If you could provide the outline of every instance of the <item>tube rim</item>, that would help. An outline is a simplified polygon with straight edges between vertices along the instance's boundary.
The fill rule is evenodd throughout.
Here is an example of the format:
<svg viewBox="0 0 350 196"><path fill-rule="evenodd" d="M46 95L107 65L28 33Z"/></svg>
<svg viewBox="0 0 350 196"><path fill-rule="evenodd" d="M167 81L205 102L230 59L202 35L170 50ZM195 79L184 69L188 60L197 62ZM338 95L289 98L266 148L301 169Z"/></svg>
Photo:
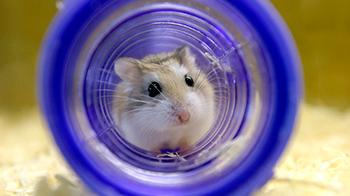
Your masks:
<svg viewBox="0 0 350 196"><path fill-rule="evenodd" d="M264 184L267 180L271 178L273 169L283 150L291 134L297 113L302 91L302 83L300 67L300 60L296 48L286 27L272 6L268 3L261 1L252 2L254 1L236 0L238 1L226 1L237 9L254 28L258 34L271 57L274 67L276 85L275 101L275 108L271 111L274 121L269 134L263 141L258 144L249 157L252 165L245 168L245 175L237 179L232 179L232 175L226 174L224 186L208 189L205 192L197 190L187 194L195 193L208 194L226 194L230 192L237 195L248 194L255 190ZM64 58L66 52L64 49L70 38L77 34L79 29L75 29L70 27L78 26L76 16L81 15L88 16L91 9L98 9L98 7L103 5L104 0L78 0L63 9L54 22L50 29L44 42L40 59L39 66L38 91L41 108L51 130L54 138L62 153L78 176L92 189L96 192L103 195L124 194L136 194L141 192L130 192L121 185L117 187L98 172L98 171L81 151L67 130L72 130L72 126L70 126L68 117L64 115L64 98L61 92L61 87L59 81L65 79L60 77L62 71L58 68ZM275 141L275 143L265 143L268 141ZM237 187L237 189L232 190L232 187ZM258 161L260 166L256 165Z"/></svg>

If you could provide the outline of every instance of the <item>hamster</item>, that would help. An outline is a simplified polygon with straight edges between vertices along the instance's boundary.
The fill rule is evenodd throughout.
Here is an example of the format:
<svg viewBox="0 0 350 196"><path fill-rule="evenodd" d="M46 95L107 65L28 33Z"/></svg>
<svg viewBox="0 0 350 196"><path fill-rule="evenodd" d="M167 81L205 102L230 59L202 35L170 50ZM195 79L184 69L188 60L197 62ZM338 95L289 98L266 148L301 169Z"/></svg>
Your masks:
<svg viewBox="0 0 350 196"><path fill-rule="evenodd" d="M214 90L205 73L201 72L197 66L195 57L187 46L183 46L171 52L152 55L147 56L142 59L138 59L123 57L116 60L114 66L114 72L123 80L118 84L114 95L113 114L121 135L125 139L130 143L138 147L155 153L159 153L164 149L178 150L181 151L187 150L198 142L208 133L215 119L215 97Z"/></svg>

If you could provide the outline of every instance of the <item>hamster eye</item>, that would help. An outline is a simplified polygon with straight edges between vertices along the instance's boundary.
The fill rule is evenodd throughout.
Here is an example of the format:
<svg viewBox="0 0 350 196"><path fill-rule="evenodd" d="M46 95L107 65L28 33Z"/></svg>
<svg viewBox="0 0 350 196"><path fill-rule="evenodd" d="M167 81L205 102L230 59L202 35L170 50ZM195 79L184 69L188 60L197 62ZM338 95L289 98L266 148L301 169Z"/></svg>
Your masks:
<svg viewBox="0 0 350 196"><path fill-rule="evenodd" d="M159 83L157 82L152 82L148 87L148 92L150 97L154 97L161 93L162 91L162 90Z"/></svg>
<svg viewBox="0 0 350 196"><path fill-rule="evenodd" d="M193 87L194 86L194 82L191 76L190 76L186 74L185 77L185 81L188 86Z"/></svg>

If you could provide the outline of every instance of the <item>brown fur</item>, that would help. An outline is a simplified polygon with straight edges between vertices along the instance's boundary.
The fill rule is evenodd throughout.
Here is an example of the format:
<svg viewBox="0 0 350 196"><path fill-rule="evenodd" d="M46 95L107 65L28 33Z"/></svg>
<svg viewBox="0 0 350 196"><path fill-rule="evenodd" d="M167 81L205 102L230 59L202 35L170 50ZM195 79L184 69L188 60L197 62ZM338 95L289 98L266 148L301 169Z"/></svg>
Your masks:
<svg viewBox="0 0 350 196"><path fill-rule="evenodd" d="M199 73L199 71L194 64L195 62L193 58L192 62L184 60L189 58L186 53L189 53L188 48L182 47L173 52L166 53L162 53L155 55L150 55L145 57L141 60L137 60L136 62L140 72L139 80L132 81L131 85L143 88L143 75L150 73L154 73L159 76L159 80L161 81L164 90L163 94L171 99L174 103L181 102L186 92L187 87L182 78L175 79L179 76L176 76L169 65L181 65L187 68L194 79L198 77L197 81L201 81L201 83L195 83L195 88L198 88L201 92L207 96L213 96L214 92L211 86L206 77L203 73ZM126 92L127 87L126 83L123 82L118 85L117 91L118 93L118 98L116 102L118 117L119 119L122 112L130 110L134 108L134 105L128 103L128 97L138 99L145 99L141 91L135 91L130 94ZM186 57L181 59L181 55Z"/></svg>

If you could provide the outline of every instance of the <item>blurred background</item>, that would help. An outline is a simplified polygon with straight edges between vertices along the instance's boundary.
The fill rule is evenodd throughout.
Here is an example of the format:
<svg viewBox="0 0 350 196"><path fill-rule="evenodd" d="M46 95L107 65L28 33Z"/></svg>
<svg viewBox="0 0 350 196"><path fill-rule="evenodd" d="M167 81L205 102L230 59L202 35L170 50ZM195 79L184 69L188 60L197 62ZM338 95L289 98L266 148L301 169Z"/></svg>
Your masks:
<svg viewBox="0 0 350 196"><path fill-rule="evenodd" d="M305 78L306 100L309 103L326 105L342 109L350 106L350 16L348 12L350 7L350 1L346 0L325 1L321 0L295 0L291 1L281 0L271 0L285 19L294 35L302 57ZM41 41L51 20L56 12L55 1L51 0L11 0L13 1L0 0L0 90L0 111L8 113L13 113L31 108L36 107L36 87L35 83L36 77L36 67Z"/></svg>
<svg viewBox="0 0 350 196"><path fill-rule="evenodd" d="M302 105L297 128L290 146L280 164L276 169L274 178L260 191L259 196L284 195L350 195L350 144L348 140L350 135L350 0L271 0L288 24L295 38L302 58L305 84L306 104ZM60 156L48 136L48 131L38 111L36 96L36 66L42 39L50 23L56 12L56 2L52 0L0 0L0 155L0 195L54 195L47 192L54 183L57 187L61 187L65 184L70 187L75 178L69 170L60 160Z"/></svg>
<svg viewBox="0 0 350 196"><path fill-rule="evenodd" d="M40 44L46 30L56 11L54 0L0 0L0 87L0 112L15 113L22 110L30 109L36 106L36 65L39 53Z"/></svg>

